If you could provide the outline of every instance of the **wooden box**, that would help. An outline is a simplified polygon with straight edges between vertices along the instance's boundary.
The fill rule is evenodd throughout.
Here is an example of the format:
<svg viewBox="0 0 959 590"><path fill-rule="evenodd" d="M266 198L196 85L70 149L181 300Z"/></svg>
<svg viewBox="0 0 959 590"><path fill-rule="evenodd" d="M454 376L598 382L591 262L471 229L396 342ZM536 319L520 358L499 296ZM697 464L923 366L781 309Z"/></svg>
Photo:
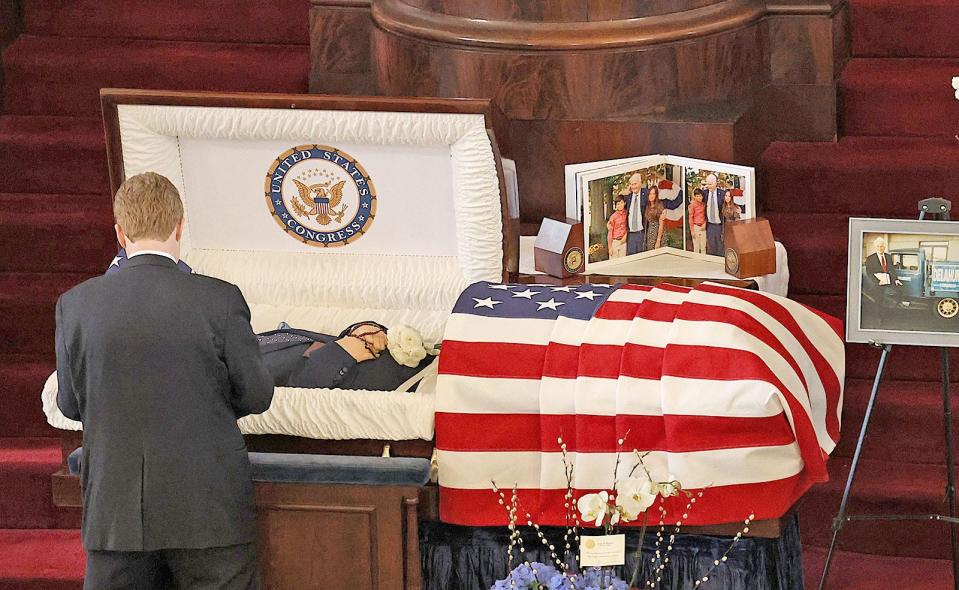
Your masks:
<svg viewBox="0 0 959 590"><path fill-rule="evenodd" d="M764 218L756 218L737 221L727 222L724 228L724 235L726 272L741 279L776 273L776 250L770 225L768 220Z"/></svg>

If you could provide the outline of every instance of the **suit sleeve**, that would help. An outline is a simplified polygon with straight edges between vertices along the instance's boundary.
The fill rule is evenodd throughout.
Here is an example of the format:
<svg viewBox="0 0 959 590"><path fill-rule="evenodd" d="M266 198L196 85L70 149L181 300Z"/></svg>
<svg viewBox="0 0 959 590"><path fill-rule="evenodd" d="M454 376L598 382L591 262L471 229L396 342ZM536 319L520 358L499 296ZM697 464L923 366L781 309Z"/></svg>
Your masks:
<svg viewBox="0 0 959 590"><path fill-rule="evenodd" d="M56 358L56 369L58 385L57 404L63 415L72 420L81 420L78 397L73 382L69 356L68 356L64 333L64 328L62 309L62 299L57 301L55 314L56 326L55 336Z"/></svg>
<svg viewBox="0 0 959 590"><path fill-rule="evenodd" d="M237 418L266 411L271 405L273 394L273 380L264 363L257 340L250 323L250 311L239 289L234 285L226 321L224 339L224 360L228 370L231 391L230 400Z"/></svg>
<svg viewBox="0 0 959 590"><path fill-rule="evenodd" d="M332 388L340 386L344 380L358 364L350 354L334 341L328 343L311 354L300 370L293 373L287 386L303 388Z"/></svg>

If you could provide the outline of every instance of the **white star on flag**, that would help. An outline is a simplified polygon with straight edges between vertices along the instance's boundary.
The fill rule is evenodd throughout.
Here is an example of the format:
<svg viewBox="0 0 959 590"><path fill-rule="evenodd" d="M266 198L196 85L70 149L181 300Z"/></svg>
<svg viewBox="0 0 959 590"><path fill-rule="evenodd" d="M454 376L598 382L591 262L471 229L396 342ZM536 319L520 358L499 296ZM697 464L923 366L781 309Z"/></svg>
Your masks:
<svg viewBox="0 0 959 590"><path fill-rule="evenodd" d="M550 300L545 302L536 302L539 306L537 310L538 311L548 308L552 310L556 311L558 306L565 304L554 300L556 299L550 298Z"/></svg>
<svg viewBox="0 0 959 590"><path fill-rule="evenodd" d="M584 292L576 292L576 299L587 298L592 302L598 293L591 291L586 291Z"/></svg>
<svg viewBox="0 0 959 590"><path fill-rule="evenodd" d="M502 290L507 290L509 289L509 285L503 284L499 284L495 285L489 285L490 290L491 289Z"/></svg>
<svg viewBox="0 0 959 590"><path fill-rule="evenodd" d="M496 304L502 303L502 301L496 301L489 297L483 299L475 298L474 296L473 300L477 303L473 308L487 307L493 309Z"/></svg>
<svg viewBox="0 0 959 590"><path fill-rule="evenodd" d="M605 284L593 284L592 287L597 288L611 288L611 285Z"/></svg>
<svg viewBox="0 0 959 590"><path fill-rule="evenodd" d="M119 266L120 257L118 256L116 256L112 261L110 265L111 266Z"/></svg>
<svg viewBox="0 0 959 590"><path fill-rule="evenodd" d="M573 289L573 287L569 286L562 286L560 287L551 287L551 291L556 292L565 292L570 293Z"/></svg>
<svg viewBox="0 0 959 590"><path fill-rule="evenodd" d="M526 298L531 300L532 296L539 294L541 292L535 292L528 288L524 291L516 292L512 293L512 296L515 297Z"/></svg>

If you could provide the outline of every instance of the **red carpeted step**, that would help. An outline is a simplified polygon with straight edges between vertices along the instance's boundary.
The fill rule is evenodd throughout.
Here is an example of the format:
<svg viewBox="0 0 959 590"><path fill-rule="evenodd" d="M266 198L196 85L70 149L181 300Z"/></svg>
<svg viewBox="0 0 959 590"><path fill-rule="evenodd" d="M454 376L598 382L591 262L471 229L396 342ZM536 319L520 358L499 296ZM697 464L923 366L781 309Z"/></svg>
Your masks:
<svg viewBox="0 0 959 590"><path fill-rule="evenodd" d="M3 180L3 191L10 193L89 194L109 194L109 185L103 127L100 119L90 118L12 116L0 116L0 176Z"/></svg>
<svg viewBox="0 0 959 590"><path fill-rule="evenodd" d="M959 3L954 0L852 0L852 32L853 54L859 56L898 56L959 57L959 46L956 42L955 26L959 21Z"/></svg>
<svg viewBox="0 0 959 590"><path fill-rule="evenodd" d="M42 407L40 395L44 384L55 368L55 360L52 355L22 355L12 354L0 355L0 437L18 437L57 436L59 432L48 425Z"/></svg>
<svg viewBox="0 0 959 590"><path fill-rule="evenodd" d="M839 82L840 101L842 105L840 121L843 135L922 136L933 136L953 138L959 131L959 101L952 86L952 78L959 74L959 57L950 59L883 59L861 58L852 59L844 69Z"/></svg>
<svg viewBox="0 0 959 590"><path fill-rule="evenodd" d="M904 463L945 464L943 405L940 382L900 381L890 379L881 382L864 450L865 456ZM873 379L847 379L845 386L842 427L840 443L833 453L833 457L852 458L873 383ZM959 434L959 388L955 388L952 411L954 433ZM955 454L959 458L959 442Z"/></svg>
<svg viewBox="0 0 959 590"><path fill-rule="evenodd" d="M61 468L62 456L60 438L0 438L0 528L54 528L57 523L57 510L52 503L51 475Z"/></svg>
<svg viewBox="0 0 959 590"><path fill-rule="evenodd" d="M917 201L928 196L951 196L950 187L959 186L959 143L956 139L863 137L845 137L836 143L801 143L773 142L762 155L758 179L758 195L764 211L838 213L876 217L891 216L910 218L918 216Z"/></svg>
<svg viewBox="0 0 959 590"><path fill-rule="evenodd" d="M209 43L22 36L7 48L4 54L4 69L6 74L5 107L8 113L24 114L97 115L100 111L99 89L107 87L142 88L176 90L235 91L306 93L308 85L309 46Z"/></svg>
<svg viewBox="0 0 959 590"><path fill-rule="evenodd" d="M117 250L110 197L98 195L0 194L0 271L27 272L102 272ZM50 243L50 247L36 247L41 244Z"/></svg>
<svg viewBox="0 0 959 590"><path fill-rule="evenodd" d="M929 465L912 462L889 461L866 451L867 458L861 459L850 503L849 514L907 514L916 515L941 514L948 510L945 504L945 471L942 465ZM864 553L940 559L949 556L949 529L944 523L922 521L872 522L855 522L847 524L840 536L839 548ZM837 512L848 474L850 458L837 457L830 461L830 482L815 486L805 495L799 508L803 543L827 548L832 536L831 522Z"/></svg>
<svg viewBox="0 0 959 590"><path fill-rule="evenodd" d="M57 274L37 273L0 273L0 317L6 318L0 324L0 354L32 354L49 355L54 353L55 304L60 294L93 275L72 273Z"/></svg>
<svg viewBox="0 0 959 590"><path fill-rule="evenodd" d="M41 35L181 40L194 41L299 44L309 44L309 1L302 0L168 0L160 3L151 0L25 0L23 14L26 31L35 35Z"/></svg>
<svg viewBox="0 0 959 590"><path fill-rule="evenodd" d="M848 230L848 215L816 213L812 211L800 213L771 211L764 214L769 220L776 240L782 242L787 251L790 274L789 288L792 295L808 293L819 294L844 294L846 290Z"/></svg>
<svg viewBox="0 0 959 590"><path fill-rule="evenodd" d="M847 551L840 551L834 555L827 588L831 590L954 590L951 561L945 560L897 557L865 554ZM803 546L803 559L805 586L807 590L817 590L826 558L826 550L818 547Z"/></svg>
<svg viewBox="0 0 959 590"><path fill-rule="evenodd" d="M0 553L3 557L0 561L0 590L81 590L85 565L85 555L81 545L80 530L0 530Z"/></svg>

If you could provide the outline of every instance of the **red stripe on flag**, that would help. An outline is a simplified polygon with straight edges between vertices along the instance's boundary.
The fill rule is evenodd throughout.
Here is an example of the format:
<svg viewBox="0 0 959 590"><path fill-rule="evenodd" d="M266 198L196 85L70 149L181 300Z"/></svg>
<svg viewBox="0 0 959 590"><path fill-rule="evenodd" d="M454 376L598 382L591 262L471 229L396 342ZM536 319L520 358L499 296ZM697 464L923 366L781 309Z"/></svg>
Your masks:
<svg viewBox="0 0 959 590"><path fill-rule="evenodd" d="M579 359L580 350L578 346L563 344L554 342L550 342L547 348L543 365L543 377L568 378L575 378Z"/></svg>
<svg viewBox="0 0 959 590"><path fill-rule="evenodd" d="M540 379L542 375L546 346L509 343L467 342L452 340L444 340L442 345L444 354L440 355L439 373L478 377L497 378Z"/></svg>
<svg viewBox="0 0 959 590"><path fill-rule="evenodd" d="M667 523L674 525L677 520L682 520L684 526L700 526L742 521L752 513L756 520L779 518L787 512L812 484L802 473L791 477L767 482L734 485L688 490L693 493L704 492L686 518L681 518L687 501L685 494L666 500ZM462 489L440 486L440 519L445 523L470 526L502 526L508 524L505 507L498 504L499 496L491 490ZM565 489L519 489L518 500L523 512L519 520L524 520L526 511L531 512L534 522L540 525L566 525L564 503ZM574 502L587 493L592 493L598 490L574 490ZM649 523L659 523L658 510L654 505ZM510 482L497 482L506 492L507 502L510 497ZM641 526L641 519L629 526Z"/></svg>
<svg viewBox="0 0 959 590"><path fill-rule="evenodd" d="M618 345L592 344L585 343L580 346L580 352L578 372L578 376L616 379L619 375L623 351L623 347ZM571 368L576 371L576 366Z"/></svg>
<svg viewBox="0 0 959 590"><path fill-rule="evenodd" d="M540 414L475 414L436 412L435 418L437 437L436 449L455 451L539 451L543 449L540 433Z"/></svg>
<svg viewBox="0 0 959 590"><path fill-rule="evenodd" d="M659 380L662 373L662 365L664 349L657 347L628 343L624 346L620 372L621 376L643 379Z"/></svg>
<svg viewBox="0 0 959 590"><path fill-rule="evenodd" d="M635 317L636 311L640 304L635 302L611 301L606 300L596 311L594 315L595 318L607 320L621 320L630 321Z"/></svg>
<svg viewBox="0 0 959 590"><path fill-rule="evenodd" d="M679 305L654 301L646 301L637 312L636 316L643 319L662 322L672 322L676 316L677 312L680 307Z"/></svg>
<svg viewBox="0 0 959 590"><path fill-rule="evenodd" d="M570 452L631 452L634 448L643 451L697 452L723 449L779 446L791 444L796 440L784 413L768 417L733 417L678 415L652 416L631 415L603 416L586 414L566 415L504 414L461 414L436 412L437 448L450 451L534 451L555 452L559 450L558 438L562 436ZM617 438L625 438L622 448L617 443Z"/></svg>

